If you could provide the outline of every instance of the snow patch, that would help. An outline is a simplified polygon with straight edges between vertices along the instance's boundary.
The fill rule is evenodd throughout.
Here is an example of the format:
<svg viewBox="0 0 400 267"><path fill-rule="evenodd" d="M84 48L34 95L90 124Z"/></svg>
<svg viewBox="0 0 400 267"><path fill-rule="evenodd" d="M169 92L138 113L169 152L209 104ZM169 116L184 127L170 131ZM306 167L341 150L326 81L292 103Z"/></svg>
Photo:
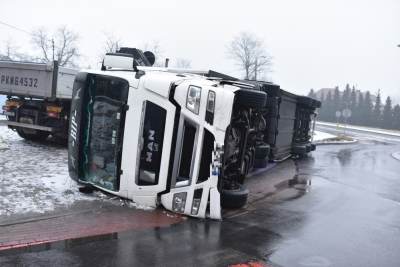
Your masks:
<svg viewBox="0 0 400 267"><path fill-rule="evenodd" d="M400 151L398 152L396 152L392 153L392 157L400 161Z"/></svg>
<svg viewBox="0 0 400 267"><path fill-rule="evenodd" d="M0 135L0 151L3 150L8 149L9 147L8 145Z"/></svg>
<svg viewBox="0 0 400 267"><path fill-rule="evenodd" d="M381 129L377 128L364 127L360 126L346 125L346 127L342 126L344 125L339 125L338 129L345 129L343 128L361 131L366 132L382 134L387 135L395 136L400 137L400 131L390 130ZM318 122L320 121L316 122L317 125L328 126L337 126L337 124L336 123Z"/></svg>
<svg viewBox="0 0 400 267"><path fill-rule="evenodd" d="M67 149L63 147L57 147L50 145L34 143L22 139L13 131L5 127L0 126L0 135L3 143L7 143L8 149L0 151L0 216L5 215L12 215L26 213L42 213L54 210L55 208L68 206L79 200L93 200L94 198L80 193L76 182L69 177L67 163Z"/></svg>
<svg viewBox="0 0 400 267"><path fill-rule="evenodd" d="M15 132L9 129L5 126L0 126L0 144L7 144L7 150L0 150L0 216L10 216L28 213L41 213L50 212L60 207L67 207L78 201L91 201L96 200L105 201L115 205L144 210L153 210L153 207L140 205L131 201L107 194L97 190L90 194L86 194L79 192L79 185L69 177L68 168L68 152L65 147L55 146L51 144L41 144L24 140Z"/></svg>
<svg viewBox="0 0 400 267"><path fill-rule="evenodd" d="M315 130L314 133L313 141L315 142L320 141L322 141L326 139L333 138L337 137L337 136L327 133Z"/></svg>

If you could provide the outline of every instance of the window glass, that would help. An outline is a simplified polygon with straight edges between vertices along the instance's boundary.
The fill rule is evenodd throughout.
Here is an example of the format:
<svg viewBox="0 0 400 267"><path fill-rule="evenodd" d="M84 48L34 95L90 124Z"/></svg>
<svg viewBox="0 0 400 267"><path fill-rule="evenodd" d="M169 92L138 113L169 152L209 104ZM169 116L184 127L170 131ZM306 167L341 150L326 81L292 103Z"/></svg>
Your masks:
<svg viewBox="0 0 400 267"><path fill-rule="evenodd" d="M214 147L214 137L209 131L205 129L204 134L203 144L201 154L200 170L197 184L198 183L206 181L210 176L210 166L212 162L212 155Z"/></svg>
<svg viewBox="0 0 400 267"><path fill-rule="evenodd" d="M190 179L191 169L193 154L195 143L196 127L192 125L185 121L184 125L184 129L181 154L180 156L179 169L177 180L178 182L185 181Z"/></svg>
<svg viewBox="0 0 400 267"><path fill-rule="evenodd" d="M201 93L201 88L196 86L189 86L188 90L187 97L186 107L194 113L197 114L199 114L200 103Z"/></svg>
<svg viewBox="0 0 400 267"><path fill-rule="evenodd" d="M155 104L149 101L144 101L144 118L142 128L142 134L140 144L141 148L138 178L137 183L139 185L154 185L158 184L160 169L164 135L166 116L166 110Z"/></svg>
<svg viewBox="0 0 400 267"><path fill-rule="evenodd" d="M128 83L123 80L93 75L89 80L88 95L88 100L86 106L86 113L83 146L83 156L84 164L83 164L85 180L109 190L117 191L119 188L120 159L121 155L125 113L124 108L128 94Z"/></svg>

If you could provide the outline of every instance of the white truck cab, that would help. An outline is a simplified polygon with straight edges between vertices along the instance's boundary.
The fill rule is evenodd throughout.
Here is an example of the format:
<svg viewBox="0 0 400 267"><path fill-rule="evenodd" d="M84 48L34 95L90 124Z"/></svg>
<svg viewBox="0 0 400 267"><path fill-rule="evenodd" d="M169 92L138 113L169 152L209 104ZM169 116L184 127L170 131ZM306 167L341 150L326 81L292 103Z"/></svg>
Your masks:
<svg viewBox="0 0 400 267"><path fill-rule="evenodd" d="M156 206L159 202L168 210L196 217L221 219L221 193L226 184L237 184L229 173L229 167L224 156L227 141L231 140L229 136L235 135L237 145L245 146L238 131L233 132L232 122L235 113L238 91L245 92L256 103L265 104L266 93L247 90L231 84L199 75L194 71L177 70L140 66L134 56L112 54L105 58L102 71L81 71L76 77L74 85L69 136L69 168L70 176L79 182L131 200L141 205ZM243 153L231 145L228 154L243 158ZM241 161L237 161L239 165L239 176L244 170ZM241 188L238 186L232 190L246 193ZM243 202L243 195L239 201Z"/></svg>

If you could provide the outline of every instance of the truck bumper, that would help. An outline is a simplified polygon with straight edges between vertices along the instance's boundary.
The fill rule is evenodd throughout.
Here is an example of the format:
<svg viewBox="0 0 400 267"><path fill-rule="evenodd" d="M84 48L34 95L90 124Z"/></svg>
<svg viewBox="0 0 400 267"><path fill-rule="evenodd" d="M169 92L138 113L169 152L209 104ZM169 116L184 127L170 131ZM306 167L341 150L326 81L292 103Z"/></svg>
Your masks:
<svg viewBox="0 0 400 267"><path fill-rule="evenodd" d="M6 120L0 120L0 126L2 125L6 125L10 127L11 128L25 128L39 130L49 132L53 132L56 130L52 127L50 127L37 125L25 123L17 122Z"/></svg>

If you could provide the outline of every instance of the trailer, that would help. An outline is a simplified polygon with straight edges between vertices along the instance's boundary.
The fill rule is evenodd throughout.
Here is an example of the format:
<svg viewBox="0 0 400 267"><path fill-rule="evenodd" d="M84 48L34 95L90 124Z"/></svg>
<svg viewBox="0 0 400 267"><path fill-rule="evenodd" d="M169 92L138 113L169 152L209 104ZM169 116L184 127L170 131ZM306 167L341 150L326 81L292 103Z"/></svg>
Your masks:
<svg viewBox="0 0 400 267"><path fill-rule="evenodd" d="M0 61L0 94L7 96L7 99L2 107L3 113L7 119L0 121L0 124L5 125L14 130L22 137L29 140L38 141L46 139L50 134L62 141L66 141L68 129L73 84L77 70L59 66L57 61L46 63L34 63L7 61Z"/></svg>

